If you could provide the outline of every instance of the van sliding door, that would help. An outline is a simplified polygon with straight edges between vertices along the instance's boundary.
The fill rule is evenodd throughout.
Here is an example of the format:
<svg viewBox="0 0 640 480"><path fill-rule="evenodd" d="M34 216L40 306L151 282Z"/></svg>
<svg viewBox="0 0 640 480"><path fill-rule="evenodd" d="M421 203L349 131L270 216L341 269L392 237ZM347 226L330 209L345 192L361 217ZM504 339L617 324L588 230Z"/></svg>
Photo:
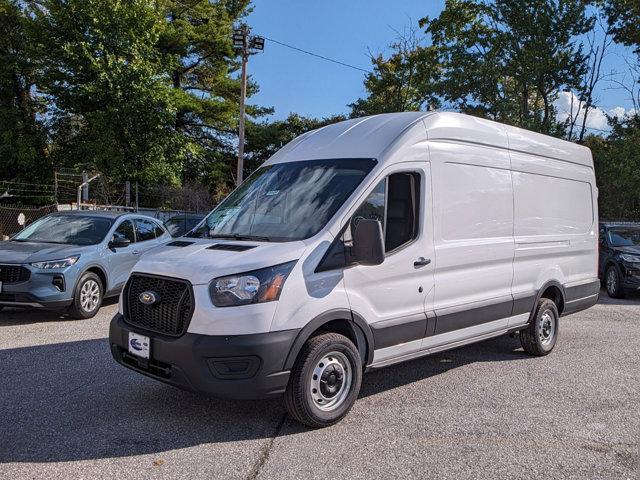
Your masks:
<svg viewBox="0 0 640 480"><path fill-rule="evenodd" d="M423 347L427 348L506 328L512 311L513 301L511 293L514 249L513 232L513 191L508 150L472 145L444 142L430 142L430 156L433 170L435 249L436 264L434 272L435 286L434 308L436 315L435 337L426 338Z"/></svg>

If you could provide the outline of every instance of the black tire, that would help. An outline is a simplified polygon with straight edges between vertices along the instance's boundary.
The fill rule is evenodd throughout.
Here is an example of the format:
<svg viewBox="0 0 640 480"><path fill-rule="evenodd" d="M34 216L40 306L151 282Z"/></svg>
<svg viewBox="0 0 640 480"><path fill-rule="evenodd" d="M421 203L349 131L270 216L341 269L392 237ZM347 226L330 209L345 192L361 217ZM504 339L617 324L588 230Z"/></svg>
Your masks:
<svg viewBox="0 0 640 480"><path fill-rule="evenodd" d="M552 300L545 298L541 298L538 302L532 319L526 329L520 331L520 338L521 344L525 351L530 354L536 356L544 356L549 354L553 349L557 341L559 330L559 316L556 304Z"/></svg>
<svg viewBox="0 0 640 480"><path fill-rule="evenodd" d="M615 265L611 265L606 269L604 281L605 287L609 296L612 298L620 299L625 297L625 292L622 286L622 281L619 269ZM610 279L610 275L613 277Z"/></svg>
<svg viewBox="0 0 640 480"><path fill-rule="evenodd" d="M291 416L296 420L310 427L317 428L330 426L341 420L349 411L357 399L360 389L363 371L361 358L355 345L345 336L334 333L322 333L309 339L304 345L295 362L285 394L285 406ZM321 386L321 394L313 388L314 382ZM343 369L340 377L340 369L346 360L348 362L347 369ZM323 400L322 392L327 393L329 401ZM326 359L330 360L326 366L321 362ZM319 372L322 372L321 378L317 379ZM324 406L318 406L324 401ZM321 383L322 378L327 381ZM335 393L330 390L336 388ZM336 402L332 407L331 402Z"/></svg>
<svg viewBox="0 0 640 480"><path fill-rule="evenodd" d="M96 273L88 272L83 274L78 283L75 290L73 303L69 308L69 312L71 317L79 320L92 318L97 314L102 304L104 292L102 282ZM97 284L97 299L95 299L95 306L93 301L88 305L83 306L83 289Z"/></svg>

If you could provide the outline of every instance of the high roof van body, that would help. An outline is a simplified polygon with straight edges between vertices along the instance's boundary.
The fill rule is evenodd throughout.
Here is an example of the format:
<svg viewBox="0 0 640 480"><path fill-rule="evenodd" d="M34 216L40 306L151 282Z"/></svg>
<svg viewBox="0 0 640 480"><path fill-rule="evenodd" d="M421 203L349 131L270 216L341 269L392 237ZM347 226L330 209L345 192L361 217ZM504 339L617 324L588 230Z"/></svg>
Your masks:
<svg viewBox="0 0 640 480"><path fill-rule="evenodd" d="M437 112L385 114L340 122L302 135L285 146L254 173L189 234L143 257L137 264L123 292L118 313L110 325L110 344L115 361L142 374L182 388L230 398L257 398L283 395L290 415L309 426L326 426L341 420L356 400L364 371L517 331L525 350L534 355L548 355L558 339L559 317L595 305L600 285L597 276L597 194L592 157L588 148L535 133L462 114Z"/></svg>

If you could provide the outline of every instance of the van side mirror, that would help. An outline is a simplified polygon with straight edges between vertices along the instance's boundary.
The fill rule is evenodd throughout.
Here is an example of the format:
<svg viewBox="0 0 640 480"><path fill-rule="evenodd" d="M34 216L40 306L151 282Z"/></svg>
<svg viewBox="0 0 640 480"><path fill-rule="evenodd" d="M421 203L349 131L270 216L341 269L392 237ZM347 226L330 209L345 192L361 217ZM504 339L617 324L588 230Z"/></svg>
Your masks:
<svg viewBox="0 0 640 480"><path fill-rule="evenodd" d="M380 221L371 219L362 219L357 223L353 237L353 255L356 261L361 264L370 266L383 264L385 256L385 250L382 226Z"/></svg>
<svg viewBox="0 0 640 480"><path fill-rule="evenodd" d="M108 248L112 249L123 248L128 247L130 244L130 240L122 237L115 237L108 243Z"/></svg>

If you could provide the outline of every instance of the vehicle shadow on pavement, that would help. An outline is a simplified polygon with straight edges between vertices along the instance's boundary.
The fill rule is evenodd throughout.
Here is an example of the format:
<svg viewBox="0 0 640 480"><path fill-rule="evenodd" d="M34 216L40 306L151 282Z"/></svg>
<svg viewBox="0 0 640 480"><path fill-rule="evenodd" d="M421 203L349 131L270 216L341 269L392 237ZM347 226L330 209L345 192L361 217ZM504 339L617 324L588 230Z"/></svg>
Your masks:
<svg viewBox="0 0 640 480"><path fill-rule="evenodd" d="M223 401L182 391L147 378L124 368L114 362L109 351L107 338L11 349L0 350L0 429L2 439L0 443L0 462L56 462L130 456L162 452L210 443L267 438L273 434L285 411L279 400L247 402Z"/></svg>
<svg viewBox="0 0 640 480"><path fill-rule="evenodd" d="M607 305L638 306L640 305L640 291L631 292L627 292L624 299L618 299L609 297L605 289L601 289L600 294L598 301L599 304Z"/></svg>
<svg viewBox="0 0 640 480"><path fill-rule="evenodd" d="M423 357L403 363L366 373L364 376L361 389L360 398L366 397L407 385L411 383L433 377L468 364L480 362L503 362L515 360L531 359L534 358L524 352L516 335L514 338L504 335L489 340L451 350Z"/></svg>
<svg viewBox="0 0 640 480"><path fill-rule="evenodd" d="M0 391L0 430L3 434L0 446L0 462L55 462L131 456L157 453L204 444L268 438L276 432L285 412L280 399L265 401L225 401L182 391L147 378L117 365L111 358L106 339L101 339L0 350L0 373L2 380ZM473 362L514 360L528 357L519 348L519 340L506 336L369 373L364 376L361 398L431 377ZM301 427L278 432L283 435L300 433L308 429Z"/></svg>
<svg viewBox="0 0 640 480"><path fill-rule="evenodd" d="M47 322L53 322L63 320L71 320L66 310L49 310L30 308L32 309L22 309L6 307L0 311L0 327L7 326L27 325L31 324ZM118 304L118 297L112 297L103 301L102 307ZM77 320L82 322L87 320Z"/></svg>

